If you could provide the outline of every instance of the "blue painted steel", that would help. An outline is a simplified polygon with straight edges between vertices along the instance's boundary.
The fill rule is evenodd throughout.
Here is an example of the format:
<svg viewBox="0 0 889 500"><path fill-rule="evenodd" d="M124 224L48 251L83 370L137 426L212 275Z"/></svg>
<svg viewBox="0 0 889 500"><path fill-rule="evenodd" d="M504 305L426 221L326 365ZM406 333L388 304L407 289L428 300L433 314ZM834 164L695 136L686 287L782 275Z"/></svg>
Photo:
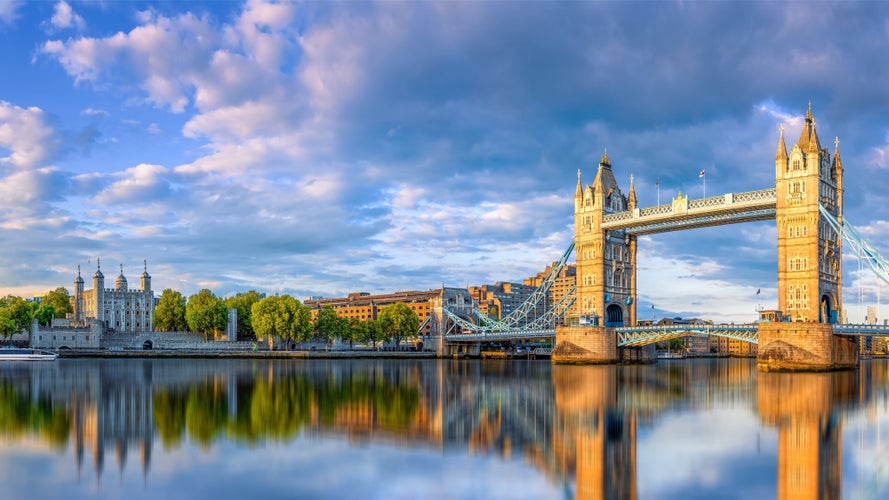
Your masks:
<svg viewBox="0 0 889 500"><path fill-rule="evenodd" d="M696 325L681 325L643 326L616 328L617 342L618 347L639 346L647 345L674 338L699 334L704 334L733 339L755 344L758 343L757 336L757 324L698 324Z"/></svg>
<svg viewBox="0 0 889 500"><path fill-rule="evenodd" d="M832 229L846 241L857 256L865 261L879 279L889 284L889 261L875 248L845 219L841 222L827 209L823 205L819 204L819 210Z"/></svg>
<svg viewBox="0 0 889 500"><path fill-rule="evenodd" d="M833 333L836 335L853 336L857 335L862 336L889 336L889 326L885 325L857 324L835 324L833 327Z"/></svg>
<svg viewBox="0 0 889 500"><path fill-rule="evenodd" d="M625 233L636 235L642 235L712 226L774 219L776 211L774 207L755 209L745 211L720 213L699 216L674 219L645 224L641 224L624 228Z"/></svg>

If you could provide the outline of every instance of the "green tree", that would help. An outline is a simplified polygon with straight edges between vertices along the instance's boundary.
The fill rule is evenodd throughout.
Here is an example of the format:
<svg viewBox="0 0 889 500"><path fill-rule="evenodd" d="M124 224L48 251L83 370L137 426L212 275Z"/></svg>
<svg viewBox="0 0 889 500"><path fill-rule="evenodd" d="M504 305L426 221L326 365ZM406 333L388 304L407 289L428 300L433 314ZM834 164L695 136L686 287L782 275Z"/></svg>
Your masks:
<svg viewBox="0 0 889 500"><path fill-rule="evenodd" d="M342 340L349 342L349 349L352 350L353 346L353 342L364 342L367 337L367 332L368 326L366 321L363 321L356 317L348 318L348 325L345 329L345 335Z"/></svg>
<svg viewBox="0 0 889 500"><path fill-rule="evenodd" d="M668 349L673 350L679 350L683 348L683 344L682 339L677 337L678 338L673 338L668 341Z"/></svg>
<svg viewBox="0 0 889 500"><path fill-rule="evenodd" d="M186 300L180 292L168 288L163 291L154 312L154 326L157 331L165 332L176 331L184 331L188 329L188 325L186 321Z"/></svg>
<svg viewBox="0 0 889 500"><path fill-rule="evenodd" d="M335 310L329 306L324 306L318 313L315 319L314 326L314 331L317 336L323 339L329 344L331 340L335 338L340 332L341 324Z"/></svg>
<svg viewBox="0 0 889 500"><path fill-rule="evenodd" d="M186 309L185 316L189 329L194 332L203 334L205 339L214 336L225 328L227 320L227 309L222 299L216 296L209 289L203 289L195 295L190 296L186 305Z"/></svg>
<svg viewBox="0 0 889 500"><path fill-rule="evenodd" d="M255 332L252 323L252 306L256 303L263 299L265 295L254 290L238 293L234 296L226 298L224 301L227 307L236 309L238 316L238 334L248 336L254 336Z"/></svg>
<svg viewBox="0 0 889 500"><path fill-rule="evenodd" d="M71 305L71 298L66 288L62 287L59 287L54 290L47 292L43 299L42 304L51 305L55 313L55 317L63 318L69 313L73 312L73 309Z"/></svg>
<svg viewBox="0 0 889 500"><path fill-rule="evenodd" d="M376 349L376 342L384 342L387 338L387 336L383 329L383 326L379 320L369 319L365 321L366 325L362 332L364 336L361 341L365 343L370 342L373 348Z"/></svg>
<svg viewBox="0 0 889 500"><path fill-rule="evenodd" d="M258 338L267 338L271 341L276 336L286 339L301 341L306 339L311 331L311 318L309 309L294 298L288 295L263 298L251 307L251 313L253 320L253 328Z"/></svg>
<svg viewBox="0 0 889 500"><path fill-rule="evenodd" d="M420 322L418 316L404 302L398 302L384 307L380 312L378 319L385 337L394 340L397 348L401 341L408 338L416 336Z"/></svg>
<svg viewBox="0 0 889 500"><path fill-rule="evenodd" d="M34 314L34 316L38 321L42 325L47 325L51 324L52 319L56 316L56 312L53 306L48 303L44 302L39 305Z"/></svg>
<svg viewBox="0 0 889 500"><path fill-rule="evenodd" d="M37 308L37 304L28 302L17 296L8 295L0 300L0 334L7 338L12 335L19 332L28 330Z"/></svg>
<svg viewBox="0 0 889 500"><path fill-rule="evenodd" d="M12 316L12 311L6 307L0 306L0 336L7 338L13 335L16 331L16 327L15 322Z"/></svg>

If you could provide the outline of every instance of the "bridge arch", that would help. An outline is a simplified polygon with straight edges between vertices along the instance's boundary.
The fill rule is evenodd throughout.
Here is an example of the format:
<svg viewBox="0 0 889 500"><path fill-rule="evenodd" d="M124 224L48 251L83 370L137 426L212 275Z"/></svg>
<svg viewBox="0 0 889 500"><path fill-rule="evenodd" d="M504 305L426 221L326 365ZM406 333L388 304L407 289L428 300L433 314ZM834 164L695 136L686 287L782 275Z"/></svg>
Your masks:
<svg viewBox="0 0 889 500"><path fill-rule="evenodd" d="M621 306L614 304L612 304L606 307L606 327L617 327L624 326L624 312Z"/></svg>
<svg viewBox="0 0 889 500"><path fill-rule="evenodd" d="M837 323L837 318L833 311L835 310L833 306L835 302L832 299L829 294L823 294L820 300L819 309L819 322L824 323Z"/></svg>

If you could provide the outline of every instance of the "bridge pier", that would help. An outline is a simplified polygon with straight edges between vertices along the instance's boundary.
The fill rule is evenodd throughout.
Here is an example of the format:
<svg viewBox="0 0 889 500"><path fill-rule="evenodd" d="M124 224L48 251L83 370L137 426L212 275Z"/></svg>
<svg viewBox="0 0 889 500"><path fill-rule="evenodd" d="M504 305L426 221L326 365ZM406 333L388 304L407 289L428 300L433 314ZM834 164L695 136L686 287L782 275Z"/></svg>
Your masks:
<svg viewBox="0 0 889 500"><path fill-rule="evenodd" d="M759 371L822 371L858 368L859 354L858 337L833 335L833 325L825 323L787 322L763 322L758 325L758 344L757 367Z"/></svg>
<svg viewBox="0 0 889 500"><path fill-rule="evenodd" d="M556 328L556 337L555 346L552 352L551 361L555 364L599 364L624 363L653 363L657 361L655 346L651 345L640 347L630 347L618 348L617 343L617 335L613 328L597 326L561 326Z"/></svg>

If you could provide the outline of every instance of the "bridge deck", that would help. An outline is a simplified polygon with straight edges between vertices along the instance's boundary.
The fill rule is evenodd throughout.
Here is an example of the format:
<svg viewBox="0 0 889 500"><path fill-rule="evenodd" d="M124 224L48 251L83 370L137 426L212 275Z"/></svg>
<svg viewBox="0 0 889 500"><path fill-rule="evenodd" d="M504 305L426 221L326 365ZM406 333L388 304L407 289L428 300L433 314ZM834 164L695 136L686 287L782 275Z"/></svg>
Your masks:
<svg viewBox="0 0 889 500"><path fill-rule="evenodd" d="M642 346L679 337L704 334L733 339L751 343L757 343L758 326L755 322L748 324L708 324L620 327L614 329L619 347ZM555 338L555 329L535 329L492 332L476 332L444 335L447 342L489 342L546 338ZM845 324L834 324L833 329L835 335L852 336L889 336L889 325Z"/></svg>
<svg viewBox="0 0 889 500"><path fill-rule="evenodd" d="M672 203L604 215L602 228L608 230L624 230L628 233L639 235L735 223L774 219L776 206L776 188L767 189L689 200L681 196L674 199Z"/></svg>

